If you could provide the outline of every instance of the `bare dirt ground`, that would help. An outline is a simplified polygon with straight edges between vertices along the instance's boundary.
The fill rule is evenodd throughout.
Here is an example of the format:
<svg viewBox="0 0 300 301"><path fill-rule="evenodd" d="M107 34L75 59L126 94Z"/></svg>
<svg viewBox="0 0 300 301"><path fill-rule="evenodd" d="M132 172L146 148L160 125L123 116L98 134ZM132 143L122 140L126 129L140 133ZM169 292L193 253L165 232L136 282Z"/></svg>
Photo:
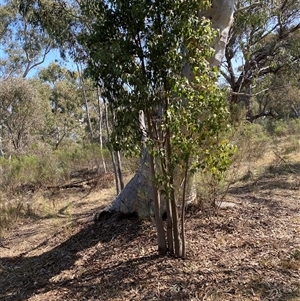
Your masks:
<svg viewBox="0 0 300 301"><path fill-rule="evenodd" d="M108 217L96 223L89 220L95 210L111 201L114 189L101 187L93 190L85 189L78 191L63 191L52 197L48 207L43 209L43 214L36 214L21 223L3 237L0 249L0 299L8 301L41 300L208 300L226 301L231 300L300 300L300 164L295 162L287 165L282 163L268 168L258 176L236 183L230 190L226 201L236 206L226 206L215 214L210 214L197 210L187 212L187 259L183 260L170 257L161 258L156 255L156 238L154 221L118 216ZM41 204L47 201L40 192Z"/></svg>

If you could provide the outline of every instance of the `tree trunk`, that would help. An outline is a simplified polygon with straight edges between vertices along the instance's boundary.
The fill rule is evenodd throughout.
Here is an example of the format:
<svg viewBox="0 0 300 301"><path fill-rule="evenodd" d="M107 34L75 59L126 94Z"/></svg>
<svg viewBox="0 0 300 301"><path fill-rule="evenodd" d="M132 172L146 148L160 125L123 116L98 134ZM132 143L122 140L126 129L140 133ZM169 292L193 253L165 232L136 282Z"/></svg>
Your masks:
<svg viewBox="0 0 300 301"><path fill-rule="evenodd" d="M98 106L99 130L99 140L101 155L102 163L104 170L105 173L107 173L106 163L103 154L103 135L102 127L103 113L101 105L100 94L100 88L98 84L97 86L97 90Z"/></svg>
<svg viewBox="0 0 300 301"><path fill-rule="evenodd" d="M235 0L212 0L212 4L210 9L199 13L201 15L206 17L212 21L212 27L218 30L219 34L217 38L213 42L212 46L215 50L214 56L211 58L210 62L211 66L220 66L221 63L224 57L227 43L230 29L233 22L233 17L235 6Z"/></svg>
<svg viewBox="0 0 300 301"><path fill-rule="evenodd" d="M122 170L122 166L120 152L118 151L116 152L117 160L117 170L118 176L120 187L120 191L124 189L124 184Z"/></svg>
<svg viewBox="0 0 300 301"><path fill-rule="evenodd" d="M120 191L121 191L120 186L120 184L117 169L117 165L116 163L113 149L111 145L109 145L109 149L111 156L112 163L114 172L116 188L117 195L119 195ZM108 140L110 140L110 134L108 118L108 112L107 105L104 101L105 109L105 122L107 134Z"/></svg>
<svg viewBox="0 0 300 301"><path fill-rule="evenodd" d="M149 181L150 177L149 163L149 158L147 152L145 151L139 167L136 173L132 179L128 183L124 188L120 194L103 210L96 213L95 217L96 221L103 213L108 212L110 213L119 212L127 214L137 213L141 217L146 217L154 215L154 202L152 186L151 182Z"/></svg>
<svg viewBox="0 0 300 301"><path fill-rule="evenodd" d="M77 67L79 79L80 81L83 98L85 102L86 113L87 117L88 126L89 130L90 140L91 142L93 139L93 131L90 116L88 102L84 81L80 67L78 63L77 66Z"/></svg>
<svg viewBox="0 0 300 301"><path fill-rule="evenodd" d="M184 174L183 189L182 193L182 197L181 224L181 229L182 247L182 258L186 258L186 247L185 228L185 218L186 200L186 193L188 177L188 164L189 160L187 158Z"/></svg>
<svg viewBox="0 0 300 301"><path fill-rule="evenodd" d="M153 194L154 208L157 233L158 245L158 251L159 255L165 255L167 252L167 248L166 244L165 235L162 217L161 210L160 198L160 194L155 185L152 184L151 186L152 188ZM155 177L155 168L154 159L152 155L149 155L150 171L150 175L153 180Z"/></svg>
<svg viewBox="0 0 300 301"><path fill-rule="evenodd" d="M153 190L151 186L151 180L149 168L149 156L145 153L144 155L139 168L135 175L111 204L102 211L95 214L95 219L98 219L102 212L121 212L127 214L136 213L141 217L149 216L154 214L154 205ZM212 67L220 65L225 53L225 50L230 28L233 22L234 6L234 0L213 0L211 8L205 11L199 13L199 14L208 18L212 21L213 27L219 31L218 39L217 37L212 45L216 51L210 62ZM190 66L185 65L183 72L188 79L192 77ZM170 234L168 230L168 243L171 239ZM168 229L173 227L172 225L168 225ZM170 213L177 214L177 212L168 212ZM174 247L178 249L178 245Z"/></svg>

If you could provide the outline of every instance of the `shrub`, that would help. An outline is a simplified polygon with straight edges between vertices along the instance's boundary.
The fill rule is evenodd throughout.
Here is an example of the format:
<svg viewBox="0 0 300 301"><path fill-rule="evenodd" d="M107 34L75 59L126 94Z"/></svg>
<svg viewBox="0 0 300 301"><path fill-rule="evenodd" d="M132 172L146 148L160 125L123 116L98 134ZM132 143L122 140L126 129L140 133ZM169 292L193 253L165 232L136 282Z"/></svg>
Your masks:
<svg viewBox="0 0 300 301"><path fill-rule="evenodd" d="M247 162L251 163L255 160L259 159L265 154L272 142L271 137L267 133L267 132L263 126L259 124L253 124L245 123L235 130L233 134L231 139L233 143L237 146L238 151L234 159L234 164L239 162Z"/></svg>
<svg viewBox="0 0 300 301"><path fill-rule="evenodd" d="M298 135L300 131L300 120L298 119L292 119L287 121L281 120L268 120L267 125L266 123L266 128L270 135L277 137L284 137L288 135Z"/></svg>
<svg viewBox="0 0 300 301"><path fill-rule="evenodd" d="M227 172L223 173L221 178L217 178L211 173L207 171L202 171L196 174L196 189L197 199L198 203L203 210L217 210L224 199L228 189L230 183L227 178Z"/></svg>
<svg viewBox="0 0 300 301"><path fill-rule="evenodd" d="M47 145L39 144L34 145L30 150L30 154L22 155L15 155L8 159L6 158L0 158L0 183L2 187L6 187L13 192L16 187L26 183L32 183L40 185L55 185L66 181L70 179L70 175L72 171L84 168L96 168L100 173L104 171L102 164L100 147L97 145L89 145L83 146L74 143L73 145L54 151ZM108 150L104 150L103 154L107 162L110 162Z"/></svg>
<svg viewBox="0 0 300 301"><path fill-rule="evenodd" d="M26 210L24 205L21 201L11 202L6 202L1 199L0 200L0 239L2 235L4 230L9 229L13 224L26 215Z"/></svg>

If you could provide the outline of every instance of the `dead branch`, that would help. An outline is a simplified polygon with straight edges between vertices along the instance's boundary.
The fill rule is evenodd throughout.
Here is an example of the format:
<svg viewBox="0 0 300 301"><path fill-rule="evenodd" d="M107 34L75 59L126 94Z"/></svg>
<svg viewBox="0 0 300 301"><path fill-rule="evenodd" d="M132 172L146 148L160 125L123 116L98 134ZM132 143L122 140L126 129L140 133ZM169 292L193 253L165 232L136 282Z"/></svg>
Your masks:
<svg viewBox="0 0 300 301"><path fill-rule="evenodd" d="M278 157L282 162L284 162L292 173L297 174L297 173L290 165L288 161L287 161L276 152L273 150L273 152L277 158Z"/></svg>
<svg viewBox="0 0 300 301"><path fill-rule="evenodd" d="M264 89L258 92L253 94L251 93L252 94L239 92L233 92L232 90L231 94L233 95L242 96L253 97L265 92L266 92L270 89L269 88L265 88L267 89Z"/></svg>

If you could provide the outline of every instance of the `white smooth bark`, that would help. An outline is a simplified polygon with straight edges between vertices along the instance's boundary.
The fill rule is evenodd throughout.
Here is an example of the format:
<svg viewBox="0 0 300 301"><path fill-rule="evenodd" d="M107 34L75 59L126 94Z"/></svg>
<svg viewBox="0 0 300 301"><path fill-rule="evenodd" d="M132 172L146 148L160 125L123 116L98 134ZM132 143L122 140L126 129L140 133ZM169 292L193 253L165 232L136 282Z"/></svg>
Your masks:
<svg viewBox="0 0 300 301"><path fill-rule="evenodd" d="M219 35L213 42L212 46L215 50L214 56L211 58L210 62L211 66L220 66L221 63L224 56L230 30L234 19L235 1L233 0L212 0L212 4L211 8L207 10L199 13L199 14L208 18L212 21L212 28L219 30Z"/></svg>
<svg viewBox="0 0 300 301"><path fill-rule="evenodd" d="M103 211L96 213L95 217L96 221L103 212L107 212L111 213L116 212L120 212L126 214L136 213L142 217L150 216L154 214L154 207L153 192L152 183L148 180L150 177L150 172L148 164L149 160L147 155L145 155L141 162L140 166L135 175L128 183L119 195L115 198L111 204L106 207Z"/></svg>

